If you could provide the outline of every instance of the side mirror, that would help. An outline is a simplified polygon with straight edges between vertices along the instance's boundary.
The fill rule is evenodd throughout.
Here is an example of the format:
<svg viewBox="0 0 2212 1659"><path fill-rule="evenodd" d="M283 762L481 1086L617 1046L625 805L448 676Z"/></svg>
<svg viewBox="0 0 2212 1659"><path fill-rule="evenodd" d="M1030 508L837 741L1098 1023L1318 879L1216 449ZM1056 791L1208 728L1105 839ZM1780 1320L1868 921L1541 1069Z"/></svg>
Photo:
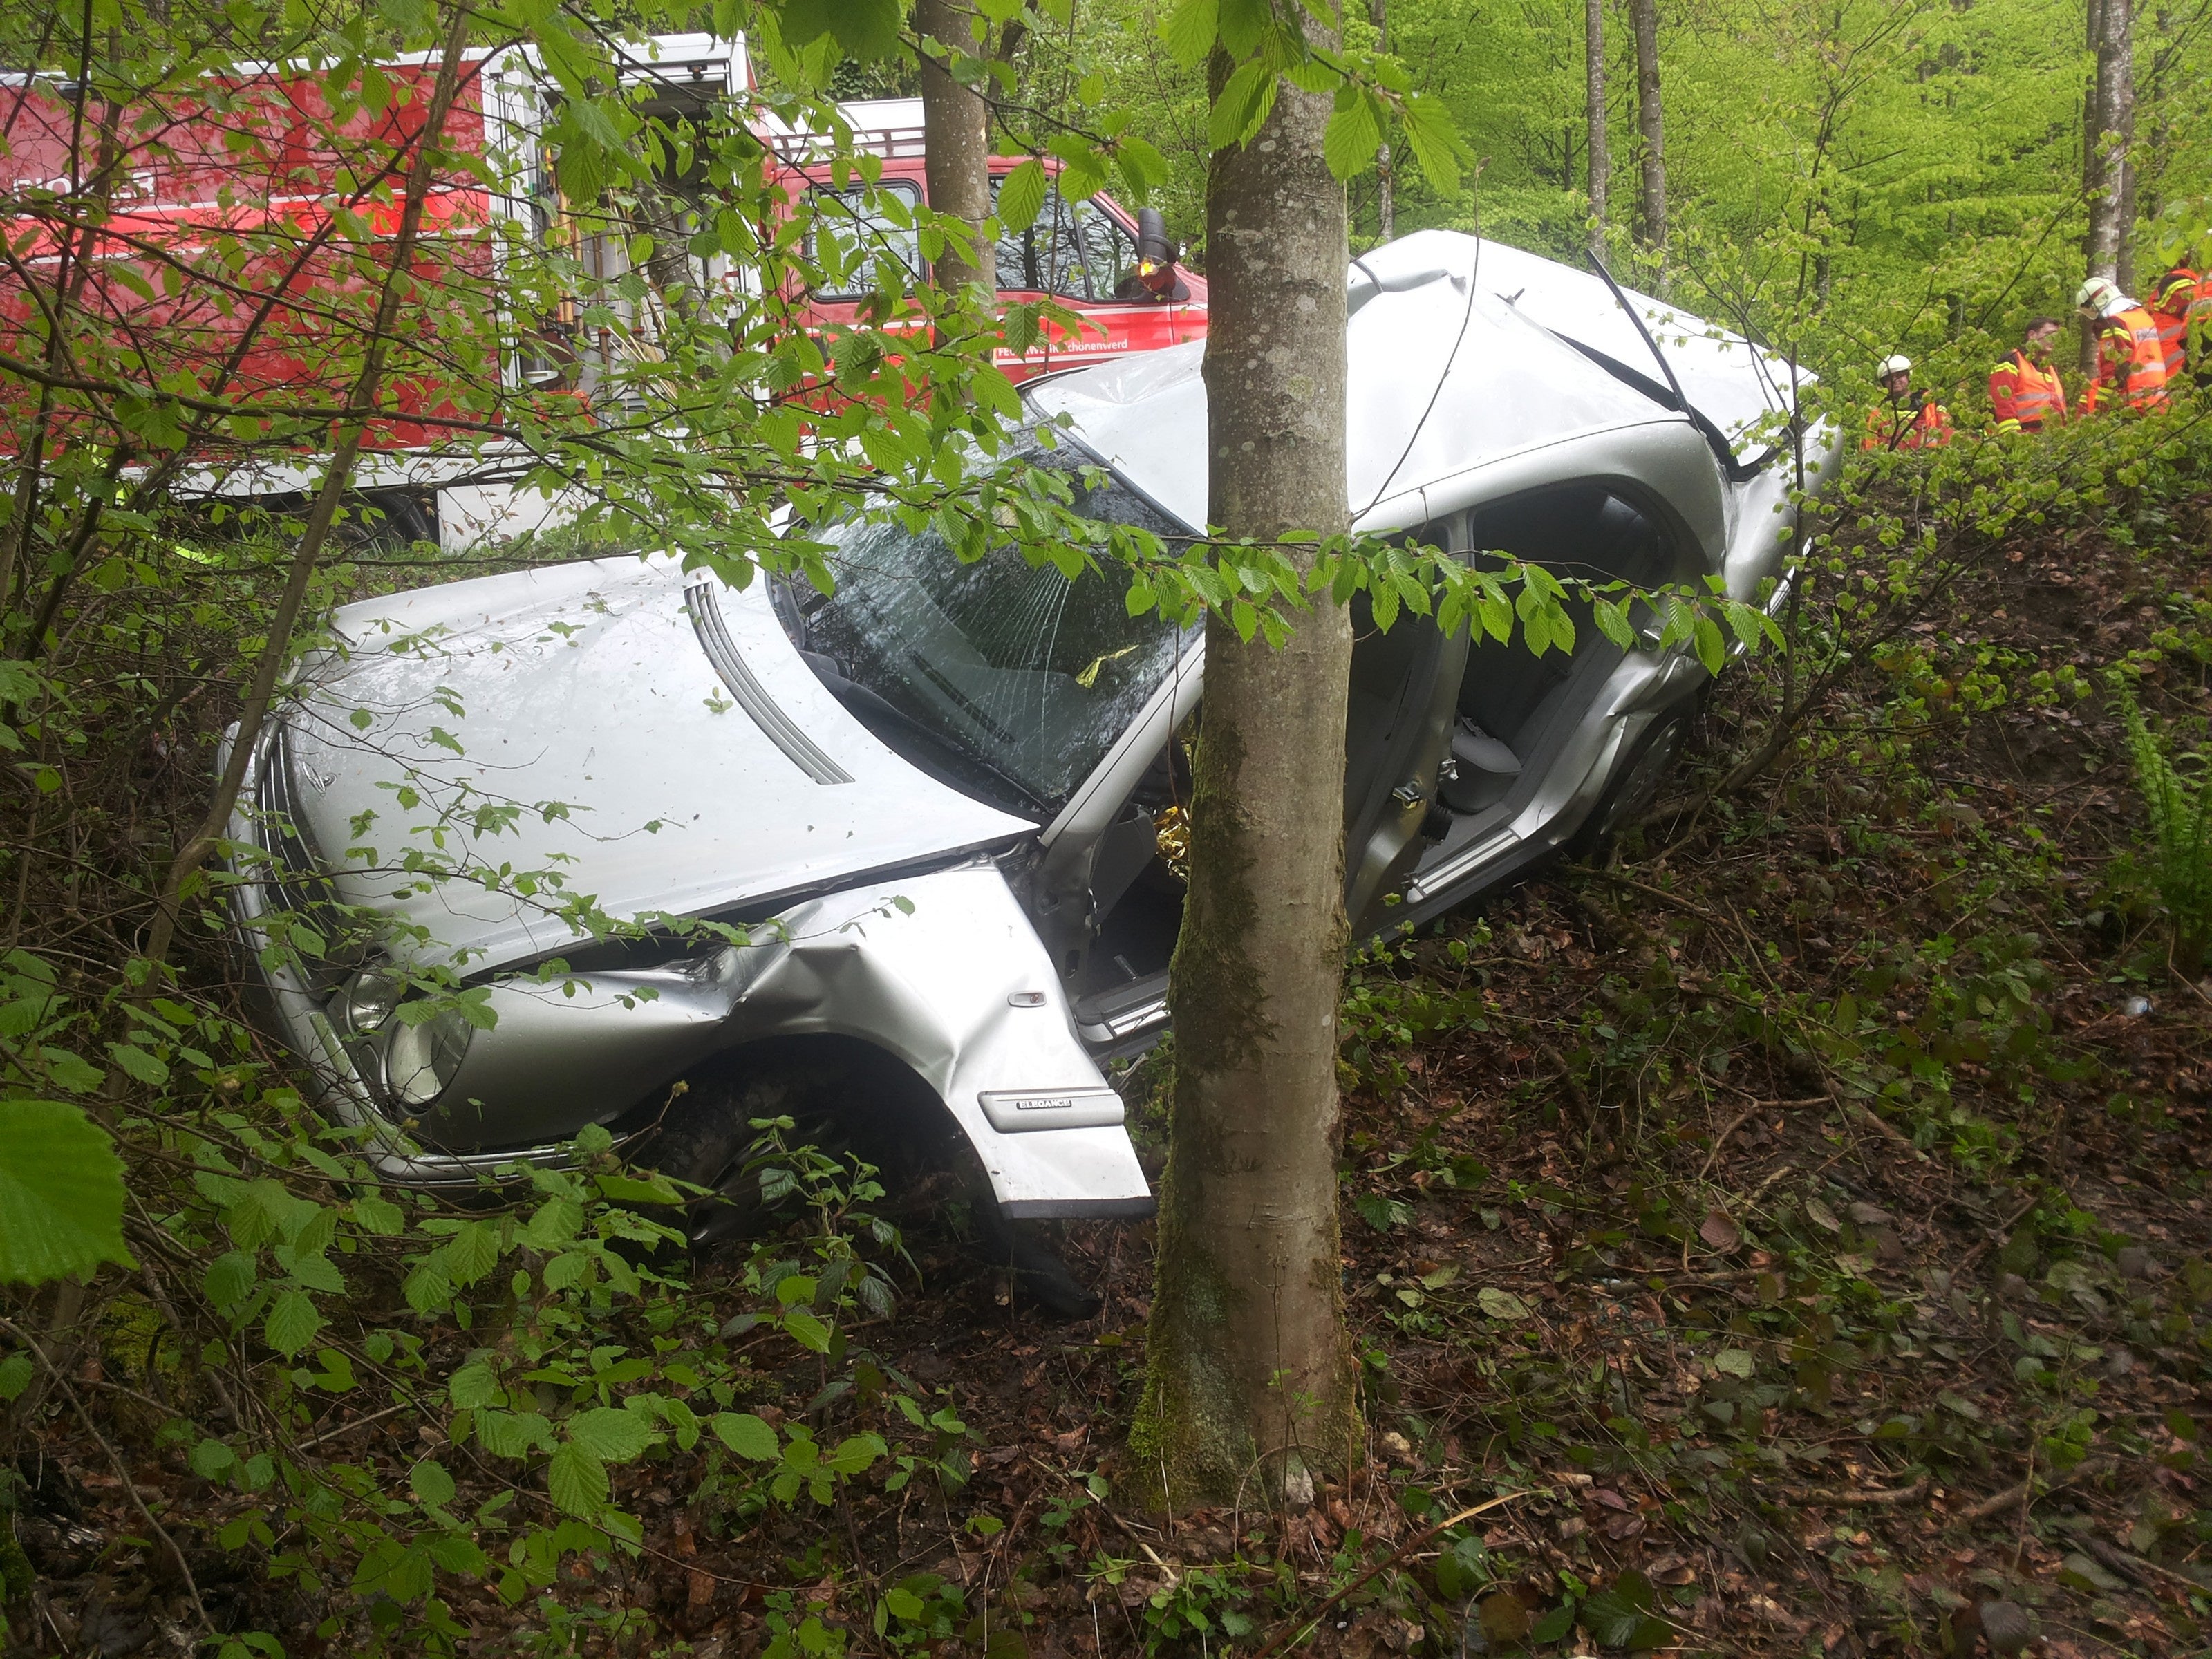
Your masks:
<svg viewBox="0 0 2212 1659"><path fill-rule="evenodd" d="M1182 251L1168 236L1164 216L1157 209L1145 208L1139 210L1136 246L1137 274L1142 283L1155 292L1164 293L1174 286L1175 270Z"/></svg>

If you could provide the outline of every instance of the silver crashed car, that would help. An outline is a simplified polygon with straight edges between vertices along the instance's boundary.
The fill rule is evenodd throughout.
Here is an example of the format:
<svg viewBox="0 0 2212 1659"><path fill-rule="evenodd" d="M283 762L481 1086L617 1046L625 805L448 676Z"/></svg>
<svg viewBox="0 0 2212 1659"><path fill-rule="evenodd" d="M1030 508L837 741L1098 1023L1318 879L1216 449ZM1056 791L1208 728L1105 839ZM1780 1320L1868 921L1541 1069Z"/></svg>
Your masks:
<svg viewBox="0 0 2212 1659"><path fill-rule="evenodd" d="M1173 833L1188 781L1180 739L1202 696L1202 633L1127 615L1118 581L1035 569L1011 548L963 567L931 536L863 517L836 531L839 586L827 599L765 580L740 593L659 557L579 562L428 587L337 612L342 647L313 659L257 746L237 820L235 913L250 945L271 914L336 896L392 923L376 952L259 970L277 1031L318 1069L330 1114L371 1131L386 1172L398 1181L462 1184L518 1159L550 1157L588 1124L638 1132L659 1165L709 1188L741 1180L750 1117L769 1110L871 1112L966 1149L1005 1218L1133 1215L1152 1201L1103 1064L1158 1039L1182 896ZM1650 586L1717 576L1738 599L1771 596L1790 533L1789 368L1747 343L1559 264L1459 234L1423 232L1365 255L1350 271L1349 486L1358 525L1462 551L1501 549L1574 574ZM1361 617L1351 690L1345 795L1348 913L1362 935L1429 919L1640 810L1682 739L1705 673L1686 647L1623 651L1587 624L1566 653L1443 632L1413 617L1382 632ZM1207 493L1205 394L1196 344L1087 368L1024 387L1029 409L1063 429L1048 464L1108 468L1083 510L1181 535L1202 531ZM747 926L749 941L581 937L546 900L466 872L425 881L393 869L394 842L458 804L552 802L567 813L514 812L501 834L474 839L450 821L447 850L517 870L551 869L612 915L702 918ZM408 1016L395 964L457 962L497 1019ZM1807 445L1817 471L1833 459L1825 428ZM382 850L374 871L345 856L364 842Z"/></svg>

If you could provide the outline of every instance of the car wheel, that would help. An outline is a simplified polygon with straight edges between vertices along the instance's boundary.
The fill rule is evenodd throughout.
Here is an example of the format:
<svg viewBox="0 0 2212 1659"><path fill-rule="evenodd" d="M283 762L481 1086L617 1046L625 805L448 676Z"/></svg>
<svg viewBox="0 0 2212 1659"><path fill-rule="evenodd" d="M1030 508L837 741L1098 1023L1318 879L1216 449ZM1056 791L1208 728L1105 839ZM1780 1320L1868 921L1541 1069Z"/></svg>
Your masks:
<svg viewBox="0 0 2212 1659"><path fill-rule="evenodd" d="M1697 705L1687 702L1664 712L1647 727L1608 785L1603 796L1567 845L1571 856L1586 860L1639 821L1656 802L1660 785L1676 762L1688 739Z"/></svg>
<svg viewBox="0 0 2212 1659"><path fill-rule="evenodd" d="M848 1138L835 1109L849 1080L842 1067L799 1066L742 1079L708 1081L689 1088L672 1104L637 1153L640 1164L706 1191L687 1203L684 1224L693 1249L702 1252L762 1229L771 1208L762 1198L762 1161L755 1156L755 1119L789 1117L795 1125L787 1139L836 1156L848 1149Z"/></svg>
<svg viewBox="0 0 2212 1659"><path fill-rule="evenodd" d="M763 1234L773 1224L774 1207L762 1199L763 1160L755 1156L755 1119L787 1116L795 1123L787 1140L842 1158L855 1156L876 1166L895 1201L923 1183L925 1170L944 1168L945 1150L952 1152L974 1225L969 1246L990 1268L1006 1273L1018 1294L1063 1320L1087 1318L1097 1312L1100 1300L1080 1283L1034 1224L1005 1218L990 1193L988 1179L955 1130L950 1141L937 1146L912 1133L921 1103L866 1066L801 1060L750 1076L701 1081L678 1097L635 1155L638 1164L707 1191L687 1205L684 1224L694 1252L706 1252L726 1242Z"/></svg>

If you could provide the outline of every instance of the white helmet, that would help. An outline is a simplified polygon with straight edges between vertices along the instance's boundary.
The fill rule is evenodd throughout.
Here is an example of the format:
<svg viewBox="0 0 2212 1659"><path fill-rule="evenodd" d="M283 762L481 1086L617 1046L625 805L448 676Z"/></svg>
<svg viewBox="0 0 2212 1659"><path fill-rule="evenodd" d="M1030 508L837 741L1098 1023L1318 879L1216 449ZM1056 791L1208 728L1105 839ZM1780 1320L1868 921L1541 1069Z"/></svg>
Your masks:
<svg viewBox="0 0 2212 1659"><path fill-rule="evenodd" d="M1883 359L1877 370L1879 378L1886 379L1894 374L1909 374L1912 367L1911 360L1904 355L1897 354Z"/></svg>
<svg viewBox="0 0 2212 1659"><path fill-rule="evenodd" d="M2091 276L2080 286L2075 296L2075 304L2077 309L2093 309L2101 313L2114 301L2120 297L2119 291L2111 280L2100 276Z"/></svg>

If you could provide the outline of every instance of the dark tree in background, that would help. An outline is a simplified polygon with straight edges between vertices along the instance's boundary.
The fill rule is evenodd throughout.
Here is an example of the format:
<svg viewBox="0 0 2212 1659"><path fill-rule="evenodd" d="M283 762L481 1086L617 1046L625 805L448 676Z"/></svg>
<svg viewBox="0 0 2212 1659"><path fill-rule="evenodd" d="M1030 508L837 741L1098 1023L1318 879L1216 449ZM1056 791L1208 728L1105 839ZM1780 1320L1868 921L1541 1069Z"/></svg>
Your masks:
<svg viewBox="0 0 2212 1659"><path fill-rule="evenodd" d="M1601 255L1606 246L1610 162L1607 115L1603 20L1604 0L1585 0L1586 138L1591 248Z"/></svg>
<svg viewBox="0 0 2212 1659"><path fill-rule="evenodd" d="M921 44L921 78L926 143L926 180L931 209L967 226L973 242L974 258L964 258L949 245L933 264L933 282L948 291L969 282L991 279L994 270L981 229L992 210L989 180L988 103L977 90L957 79L951 66L979 52L972 31L974 10L961 0L915 0L912 22Z"/></svg>
<svg viewBox="0 0 2212 1659"><path fill-rule="evenodd" d="M1664 265L1668 236L1668 209L1656 0L1628 0L1637 63L1637 105L1641 155L1641 181L1638 233L1641 243Z"/></svg>

